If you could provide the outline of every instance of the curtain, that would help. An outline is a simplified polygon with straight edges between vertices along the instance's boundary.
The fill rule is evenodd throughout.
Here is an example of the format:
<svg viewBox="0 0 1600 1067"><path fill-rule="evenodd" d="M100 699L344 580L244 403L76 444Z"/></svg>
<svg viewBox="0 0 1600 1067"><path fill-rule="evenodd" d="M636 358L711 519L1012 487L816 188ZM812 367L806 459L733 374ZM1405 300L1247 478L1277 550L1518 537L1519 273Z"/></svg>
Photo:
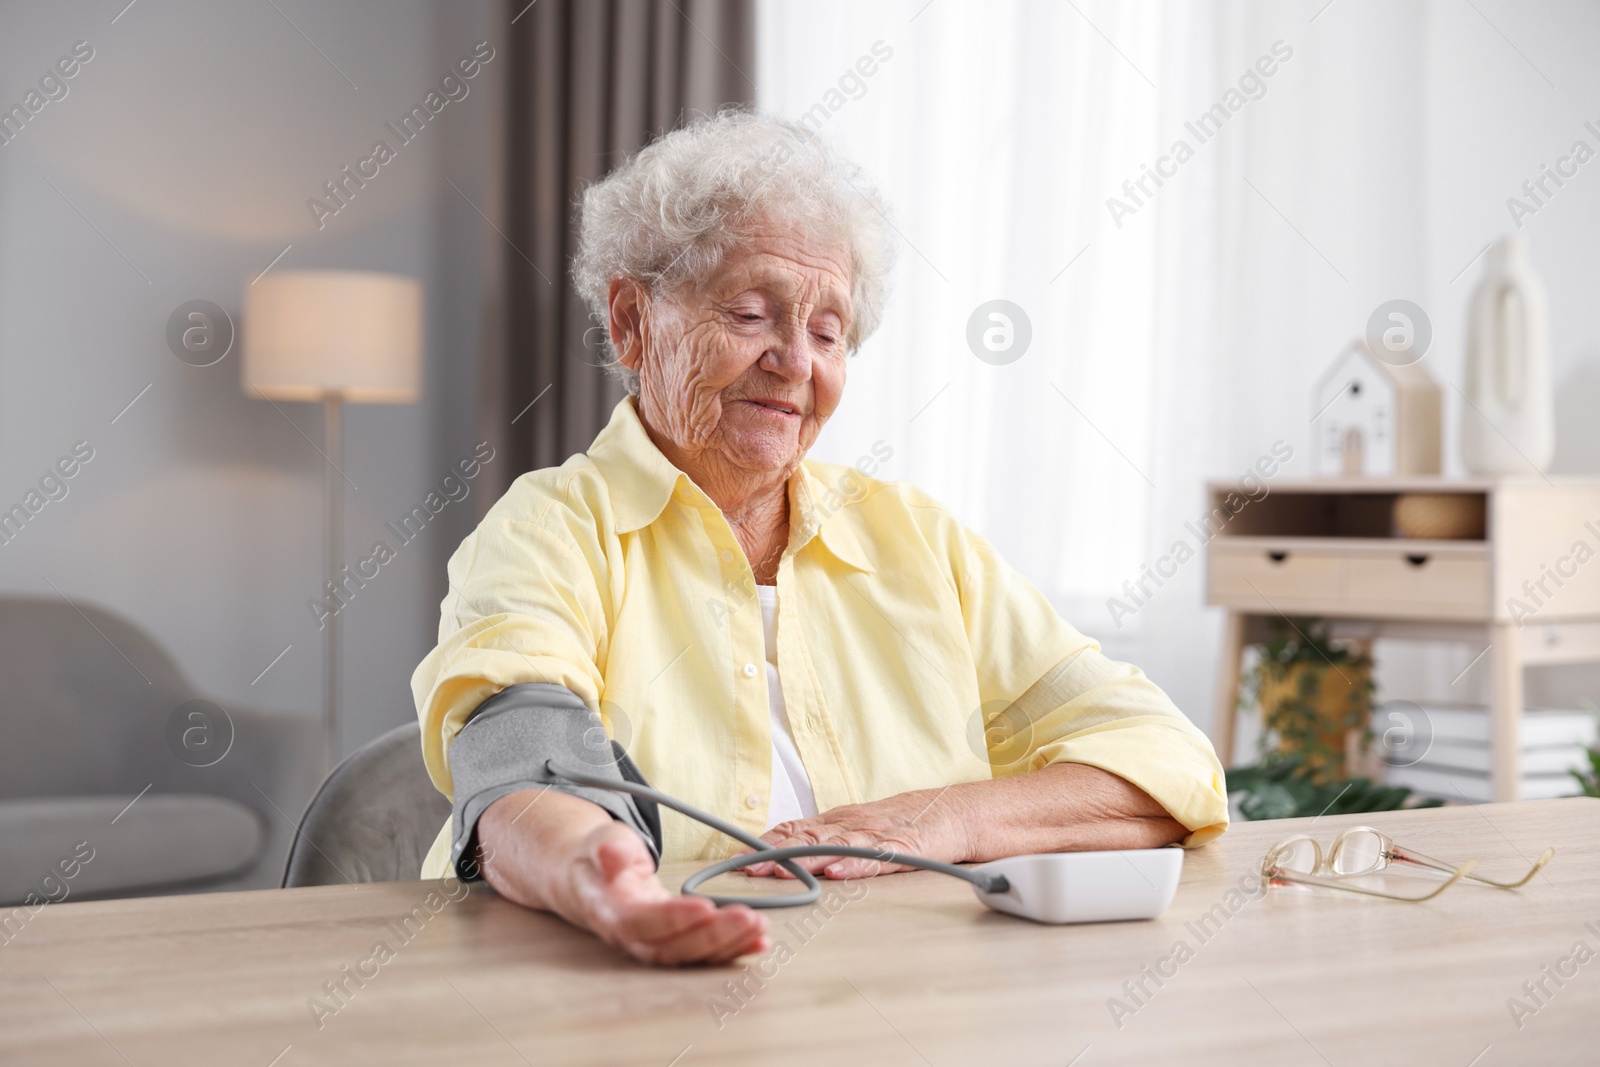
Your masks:
<svg viewBox="0 0 1600 1067"><path fill-rule="evenodd" d="M753 99L754 16L747 0L507 0L509 71L505 157L505 349L499 366L485 384L488 440L506 440L506 463L494 466L507 483L522 471L558 464L589 446L623 392L598 366L603 336L570 284L569 267L576 245L574 213L582 189L658 135L699 113Z"/></svg>
<svg viewBox="0 0 1600 1067"><path fill-rule="evenodd" d="M769 0L759 7L758 102L791 118L827 115L820 130L868 171L888 195L903 243L885 324L853 360L843 401L812 454L848 464L880 442L894 453L883 476L913 482L950 507L1050 596L1064 615L1089 632L1103 629L1106 602L1145 563L1153 497L1169 483L1159 453L1158 340L1164 294L1157 252L1163 234L1148 207L1118 227L1107 218L1106 199L1155 158L1165 126L1163 89L1176 74L1162 53L1163 17L1155 5L1031 0L1001 5L847 4L795 5ZM1014 334L1032 336L1013 362L987 362L968 341L975 313L994 300L1009 301ZM858 69L861 54L879 61ZM1202 291L1208 278L1186 281Z"/></svg>
<svg viewBox="0 0 1600 1067"><path fill-rule="evenodd" d="M851 363L843 402L810 454L840 464L892 448L876 476L918 484L980 533L1111 655L1140 664L1203 727L1211 720L1220 619L1204 605L1204 545L1189 528L1203 516L1206 480L1234 481L1282 440L1295 450L1279 481L1306 471L1310 383L1392 286L1398 293L1396 241L1411 235L1400 208L1362 189L1363 212L1351 211L1353 174L1381 174L1402 191L1415 141L1390 134L1410 90L1406 63L1379 64L1371 85L1346 86L1329 50L1370 50L1371 26L1318 21L1292 5L1029 0L1001 5L761 1L758 7L758 104L785 116L811 120L887 192L903 242L885 323ZM1000 365L978 358L968 338L973 312L996 298L1019 306L1032 332L1021 357ZM1188 130L1281 40L1294 54L1204 141ZM1391 166L1352 167L1364 126L1385 129ZM1419 46L1405 24L1380 23L1386 52ZM1181 540L1190 550L1160 586L1145 576ZM1179 164L1159 162L1181 138L1194 150ZM1159 187L1145 173L1159 164L1170 174ZM1124 187L1145 180L1137 199Z"/></svg>

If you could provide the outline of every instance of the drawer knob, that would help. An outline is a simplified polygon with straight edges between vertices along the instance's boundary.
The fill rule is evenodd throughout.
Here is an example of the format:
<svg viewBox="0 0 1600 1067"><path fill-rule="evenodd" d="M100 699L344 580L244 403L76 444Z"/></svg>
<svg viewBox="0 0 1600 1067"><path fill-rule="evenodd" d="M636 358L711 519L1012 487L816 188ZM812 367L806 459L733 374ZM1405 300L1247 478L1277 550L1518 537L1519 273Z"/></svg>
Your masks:
<svg viewBox="0 0 1600 1067"><path fill-rule="evenodd" d="M1275 563L1282 563L1288 558L1289 553L1285 551L1270 551L1266 554L1270 560Z"/></svg>
<svg viewBox="0 0 1600 1067"><path fill-rule="evenodd" d="M1413 567L1421 567L1426 564L1429 558L1429 554L1407 554L1405 557L1406 561Z"/></svg>

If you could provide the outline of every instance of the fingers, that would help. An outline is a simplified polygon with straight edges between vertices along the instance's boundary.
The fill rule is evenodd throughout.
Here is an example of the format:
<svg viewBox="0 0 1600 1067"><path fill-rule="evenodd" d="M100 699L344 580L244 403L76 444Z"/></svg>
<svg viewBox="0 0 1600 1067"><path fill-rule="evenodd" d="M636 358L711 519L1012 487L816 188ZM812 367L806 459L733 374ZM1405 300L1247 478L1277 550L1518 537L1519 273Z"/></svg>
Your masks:
<svg viewBox="0 0 1600 1067"><path fill-rule="evenodd" d="M766 951L770 946L768 920L758 912L742 905L731 905L715 910L709 919L672 935L652 940L642 939L625 942L623 946L629 953L644 962L663 965L723 963L744 955ZM649 910L660 909L661 904L643 906Z"/></svg>
<svg viewBox="0 0 1600 1067"><path fill-rule="evenodd" d="M777 865L772 862L762 862L750 866L744 869L745 874L755 877L769 877L774 875L777 869Z"/></svg>
<svg viewBox="0 0 1600 1067"><path fill-rule="evenodd" d="M770 948L769 921L755 910L741 905L719 908L707 898L672 894L656 877L648 850L634 832L618 826L620 833L608 832L597 836L592 853L592 872L586 891L586 925L601 938L644 962L668 965L723 962Z"/></svg>
<svg viewBox="0 0 1600 1067"><path fill-rule="evenodd" d="M710 901L699 897L672 897L667 900L620 901L609 940L642 961L659 964L721 963L752 952L764 951L768 946L769 920L752 909L738 904L720 909Z"/></svg>
<svg viewBox="0 0 1600 1067"><path fill-rule="evenodd" d="M766 861L752 865L745 873L758 877L779 877L793 880L796 876L776 861ZM773 844L772 847L777 848L835 843L840 843L834 838L817 838L808 836L791 838ZM795 857L788 860L814 875L833 860L828 857Z"/></svg>
<svg viewBox="0 0 1600 1067"><path fill-rule="evenodd" d="M820 873L826 866L834 861L832 857L822 856L809 856L805 857L795 857L788 861L814 875ZM786 868L774 862L772 876L780 879L797 880L796 875ZM817 844L828 844L837 842L824 841Z"/></svg>
<svg viewBox="0 0 1600 1067"><path fill-rule="evenodd" d="M907 852L915 850L902 841L886 839L878 834L862 830L846 830L840 827L825 827L819 832L808 832L773 842L771 847L780 848L802 845L831 845ZM824 855L809 857L795 857L791 861L812 874L822 874L830 878L856 878L911 869L903 865L867 858L846 858ZM795 879L794 875L774 861L763 861L745 869L750 876Z"/></svg>
<svg viewBox="0 0 1600 1067"><path fill-rule="evenodd" d="M818 857L818 867L808 869L832 879L862 878L912 869L900 864L871 858L849 857ZM915 851L903 841L885 838L881 835L862 831L853 831L841 835L837 843L851 847L904 852Z"/></svg>
<svg viewBox="0 0 1600 1067"><path fill-rule="evenodd" d="M821 842L824 835L841 829L812 818L781 823L761 836L770 848L777 848L817 844ZM767 861L755 864L745 869L745 873L758 877L776 876L794 878L775 862ZM805 858L794 861L813 873L821 867L807 867Z"/></svg>
<svg viewBox="0 0 1600 1067"><path fill-rule="evenodd" d="M839 845L858 848L881 849L920 855L929 854L917 841L925 836L921 830L912 831L918 816L929 806L922 801L914 814L906 807L910 794L871 803L839 806L812 817L778 824L761 837L772 848L812 845ZM865 858L817 856L792 858L791 862L813 875L822 874L832 878L862 877L908 869L903 865ZM744 868L748 875L760 877L795 878L793 874L772 861L763 861ZM936 849L934 854L944 859L941 853L949 850Z"/></svg>
<svg viewBox="0 0 1600 1067"><path fill-rule="evenodd" d="M715 904L699 897L676 897L665 900L632 900L619 902L615 914L616 942L625 946L640 943L664 943L683 936L710 924L717 918Z"/></svg>
<svg viewBox="0 0 1600 1067"><path fill-rule="evenodd" d="M878 875L914 869L901 864L890 863L874 859L847 857L827 861L821 873L827 878L839 880L874 877Z"/></svg>

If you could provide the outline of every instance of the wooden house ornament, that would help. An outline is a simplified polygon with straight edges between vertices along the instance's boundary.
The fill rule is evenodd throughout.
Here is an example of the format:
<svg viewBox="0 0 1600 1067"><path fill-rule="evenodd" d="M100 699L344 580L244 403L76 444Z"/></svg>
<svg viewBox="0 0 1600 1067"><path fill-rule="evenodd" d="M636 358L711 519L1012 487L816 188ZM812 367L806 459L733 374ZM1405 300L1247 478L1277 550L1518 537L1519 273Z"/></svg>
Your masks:
<svg viewBox="0 0 1600 1067"><path fill-rule="evenodd" d="M1314 473L1319 476L1346 477L1436 474L1441 473L1441 388L1419 361L1399 366L1379 359L1360 337L1347 345L1317 382L1313 394Z"/></svg>

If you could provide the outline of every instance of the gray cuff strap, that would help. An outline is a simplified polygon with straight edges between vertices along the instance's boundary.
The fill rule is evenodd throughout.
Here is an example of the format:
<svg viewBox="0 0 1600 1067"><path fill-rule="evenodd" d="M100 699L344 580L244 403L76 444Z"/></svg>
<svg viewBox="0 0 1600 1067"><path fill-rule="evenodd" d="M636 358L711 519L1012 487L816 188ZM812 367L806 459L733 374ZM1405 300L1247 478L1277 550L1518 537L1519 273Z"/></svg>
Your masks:
<svg viewBox="0 0 1600 1067"><path fill-rule="evenodd" d="M632 795L552 780L543 765L552 757L573 763L598 776L624 781L614 749L597 714L567 687L546 683L526 683L508 687L481 704L453 740L447 754L453 782L451 867L464 882L481 877L475 858L478 820L493 801L520 790L548 788L589 800L641 834L659 866L661 849Z"/></svg>

